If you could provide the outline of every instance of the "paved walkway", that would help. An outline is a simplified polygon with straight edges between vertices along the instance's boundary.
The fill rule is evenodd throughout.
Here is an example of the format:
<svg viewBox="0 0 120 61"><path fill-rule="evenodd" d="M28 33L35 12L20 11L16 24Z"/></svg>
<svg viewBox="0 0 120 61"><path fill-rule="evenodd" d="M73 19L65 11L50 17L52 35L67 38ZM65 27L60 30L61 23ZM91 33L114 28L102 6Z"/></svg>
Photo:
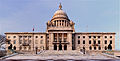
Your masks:
<svg viewBox="0 0 120 61"><path fill-rule="evenodd" d="M69 52L71 51L68 52L64 52L50 51L44 51L40 53L36 55L37 54L18 54L18 55L7 58L5 59L40 59L44 60L53 59L55 60L62 59L66 60L71 59L79 60L84 59L114 59L112 58L104 55L98 54L93 55L95 54L92 55L86 55L88 54L85 55L80 52L74 51Z"/></svg>

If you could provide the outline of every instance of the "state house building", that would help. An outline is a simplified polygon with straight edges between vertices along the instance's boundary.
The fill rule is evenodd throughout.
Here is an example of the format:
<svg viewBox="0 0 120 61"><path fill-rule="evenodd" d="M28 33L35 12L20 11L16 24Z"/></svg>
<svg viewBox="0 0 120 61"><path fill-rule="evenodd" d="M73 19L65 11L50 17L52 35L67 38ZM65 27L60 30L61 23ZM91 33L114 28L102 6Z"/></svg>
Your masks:
<svg viewBox="0 0 120 61"><path fill-rule="evenodd" d="M85 50L98 51L112 50L115 50L115 33L109 32L75 32L75 28L74 27L75 23L71 20L69 19L67 15L62 9L62 5L60 3L59 8L54 14L51 20L46 23L47 26L46 31L47 32L41 32L43 33L39 32L8 32L4 33L6 34L7 41L6 46L7 51L12 44L12 49L16 50L17 51L32 51L36 49L40 51L41 50L54 50L58 51L62 50L62 51L79 50L85 48Z"/></svg>

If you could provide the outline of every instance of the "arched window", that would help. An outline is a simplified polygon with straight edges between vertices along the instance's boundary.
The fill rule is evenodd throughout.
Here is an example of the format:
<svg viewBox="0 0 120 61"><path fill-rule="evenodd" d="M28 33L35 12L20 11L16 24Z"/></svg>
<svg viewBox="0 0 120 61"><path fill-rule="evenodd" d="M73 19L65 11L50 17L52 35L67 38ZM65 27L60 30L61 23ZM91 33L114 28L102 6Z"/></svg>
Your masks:
<svg viewBox="0 0 120 61"><path fill-rule="evenodd" d="M99 45L98 49L101 50L101 47Z"/></svg>
<svg viewBox="0 0 120 61"><path fill-rule="evenodd" d="M110 50L112 50L112 47L110 43L108 46L109 51Z"/></svg>
<svg viewBox="0 0 120 61"><path fill-rule="evenodd" d="M65 43L64 48L64 50L67 50L67 45Z"/></svg>
<svg viewBox="0 0 120 61"><path fill-rule="evenodd" d="M107 46L105 46L105 50L107 50Z"/></svg>
<svg viewBox="0 0 120 61"><path fill-rule="evenodd" d="M8 49L12 49L12 44L10 44L10 47L9 45Z"/></svg>
<svg viewBox="0 0 120 61"><path fill-rule="evenodd" d="M94 46L94 50L96 50L96 46Z"/></svg>
<svg viewBox="0 0 120 61"><path fill-rule="evenodd" d="M89 50L92 50L92 47L90 45Z"/></svg>
<svg viewBox="0 0 120 61"><path fill-rule="evenodd" d="M14 46L14 50L16 50L16 46Z"/></svg>
<svg viewBox="0 0 120 61"><path fill-rule="evenodd" d="M16 40L14 40L14 44L16 44Z"/></svg>
<svg viewBox="0 0 120 61"><path fill-rule="evenodd" d="M57 46L58 45L54 44L54 50L57 50Z"/></svg>
<svg viewBox="0 0 120 61"><path fill-rule="evenodd" d="M63 45L59 44L59 50L62 50L62 46Z"/></svg>

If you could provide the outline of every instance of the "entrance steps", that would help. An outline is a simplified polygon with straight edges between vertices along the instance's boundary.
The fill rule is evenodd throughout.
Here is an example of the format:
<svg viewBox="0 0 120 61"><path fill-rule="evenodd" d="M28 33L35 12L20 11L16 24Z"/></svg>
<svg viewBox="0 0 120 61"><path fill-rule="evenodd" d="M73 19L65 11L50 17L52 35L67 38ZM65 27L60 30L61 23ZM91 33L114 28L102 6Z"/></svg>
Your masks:
<svg viewBox="0 0 120 61"><path fill-rule="evenodd" d="M56 55L54 56L60 55L58 56L63 55L76 56L83 56L85 54L82 54L82 52L74 50L75 51L57 51L51 50L47 50L42 52L38 55L47 56L52 56Z"/></svg>

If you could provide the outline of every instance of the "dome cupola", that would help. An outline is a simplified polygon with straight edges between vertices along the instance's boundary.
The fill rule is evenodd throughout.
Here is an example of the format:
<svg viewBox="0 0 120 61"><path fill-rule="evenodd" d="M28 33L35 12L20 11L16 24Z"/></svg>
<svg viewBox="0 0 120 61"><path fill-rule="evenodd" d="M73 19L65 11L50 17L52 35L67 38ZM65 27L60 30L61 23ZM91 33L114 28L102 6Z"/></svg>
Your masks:
<svg viewBox="0 0 120 61"><path fill-rule="evenodd" d="M54 14L51 20L51 21L56 20L58 20L61 19L59 20L64 19L69 20L68 16L67 15L62 9L62 6L60 2L59 8Z"/></svg>

